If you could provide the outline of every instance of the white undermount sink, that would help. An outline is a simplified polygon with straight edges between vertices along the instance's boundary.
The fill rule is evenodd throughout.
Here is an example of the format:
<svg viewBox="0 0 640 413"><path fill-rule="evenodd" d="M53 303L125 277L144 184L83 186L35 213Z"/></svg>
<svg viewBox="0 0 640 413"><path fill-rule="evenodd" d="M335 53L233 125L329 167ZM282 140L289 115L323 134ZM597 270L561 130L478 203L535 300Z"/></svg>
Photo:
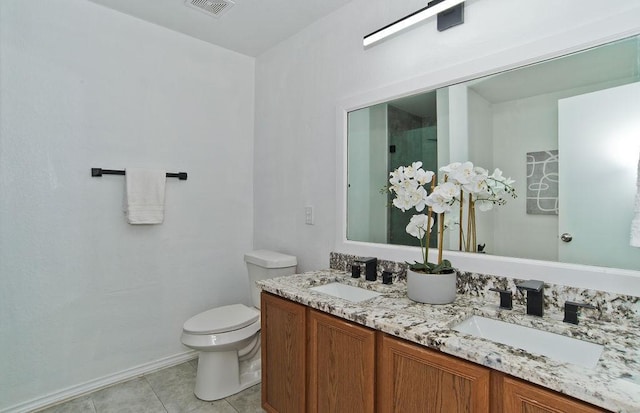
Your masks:
<svg viewBox="0 0 640 413"><path fill-rule="evenodd" d="M601 345L557 334L479 316L472 316L452 328L456 331L522 349L528 352L546 356L557 361L569 363L589 368L595 368L604 348Z"/></svg>
<svg viewBox="0 0 640 413"><path fill-rule="evenodd" d="M310 290L333 296L353 302L361 302L381 295L381 293L336 282L332 282L327 284L315 287L309 288Z"/></svg>

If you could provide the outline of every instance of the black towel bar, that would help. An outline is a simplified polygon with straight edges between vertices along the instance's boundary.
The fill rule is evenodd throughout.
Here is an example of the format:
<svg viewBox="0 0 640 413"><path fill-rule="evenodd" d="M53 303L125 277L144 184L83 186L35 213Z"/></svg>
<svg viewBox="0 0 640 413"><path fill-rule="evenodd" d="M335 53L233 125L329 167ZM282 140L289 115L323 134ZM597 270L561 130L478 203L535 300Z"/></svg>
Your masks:
<svg viewBox="0 0 640 413"><path fill-rule="evenodd" d="M125 170L114 170L98 168L91 168L91 177L99 177L103 175L125 175ZM177 178L181 180L187 180L187 172L179 172L177 173L166 173L166 177Z"/></svg>

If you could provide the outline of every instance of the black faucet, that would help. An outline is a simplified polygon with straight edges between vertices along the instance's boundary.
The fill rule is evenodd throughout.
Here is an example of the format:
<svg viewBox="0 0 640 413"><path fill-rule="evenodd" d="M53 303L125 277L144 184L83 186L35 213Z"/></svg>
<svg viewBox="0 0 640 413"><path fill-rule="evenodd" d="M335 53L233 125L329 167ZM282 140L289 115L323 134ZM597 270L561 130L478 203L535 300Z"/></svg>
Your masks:
<svg viewBox="0 0 640 413"><path fill-rule="evenodd" d="M564 317L563 321L569 323L577 325L578 323L578 311L580 307L585 308L592 309L596 309L596 307L590 304L573 302L569 301L566 301L564 307Z"/></svg>
<svg viewBox="0 0 640 413"><path fill-rule="evenodd" d="M544 300L544 282L536 280L528 280L516 285L516 286L520 291L524 290L527 291L527 314L541 317L543 316Z"/></svg>
<svg viewBox="0 0 640 413"><path fill-rule="evenodd" d="M351 269L351 277L354 278L359 278L361 274L361 269L359 264L352 264Z"/></svg>
<svg viewBox="0 0 640 413"><path fill-rule="evenodd" d="M512 291L510 290L505 290L497 288L492 288L488 289L491 291L498 292L500 295L500 308L504 309L508 309L510 310L513 308L512 303Z"/></svg>
<svg viewBox="0 0 640 413"><path fill-rule="evenodd" d="M383 284L392 284L393 282L393 273L390 271L386 271L386 270L382 272L382 280Z"/></svg>
<svg viewBox="0 0 640 413"><path fill-rule="evenodd" d="M377 281L377 258L373 257L368 258L364 258L355 260L356 263L365 263L365 277L367 281Z"/></svg>

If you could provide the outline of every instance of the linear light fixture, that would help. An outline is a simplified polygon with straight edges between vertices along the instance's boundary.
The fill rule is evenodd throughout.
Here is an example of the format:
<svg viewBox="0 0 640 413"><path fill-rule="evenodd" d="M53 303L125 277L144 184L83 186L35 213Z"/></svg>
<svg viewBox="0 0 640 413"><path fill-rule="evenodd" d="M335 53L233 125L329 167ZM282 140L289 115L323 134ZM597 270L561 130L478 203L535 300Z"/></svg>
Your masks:
<svg viewBox="0 0 640 413"><path fill-rule="evenodd" d="M433 16L446 11L464 2L466 0L445 0L443 1L431 1L426 7L415 12L364 37L363 42L363 46L366 47L378 42L385 38L405 29ZM463 22L458 19L457 23L448 25L447 28ZM445 30L439 28L440 31Z"/></svg>

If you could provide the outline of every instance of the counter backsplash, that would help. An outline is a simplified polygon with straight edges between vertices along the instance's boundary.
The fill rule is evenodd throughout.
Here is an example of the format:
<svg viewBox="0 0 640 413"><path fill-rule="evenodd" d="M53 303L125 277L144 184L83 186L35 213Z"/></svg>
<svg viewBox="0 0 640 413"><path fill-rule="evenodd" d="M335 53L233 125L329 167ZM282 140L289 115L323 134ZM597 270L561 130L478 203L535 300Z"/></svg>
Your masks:
<svg viewBox="0 0 640 413"><path fill-rule="evenodd" d="M623 319L630 321L640 321L640 297L616 294L600 291L561 285L545 283L545 310L561 316L564 310L564 302L569 301L588 303L595 306L597 310L582 310L580 317L598 320L619 322ZM526 300L524 294L517 292L516 284L523 280L505 277L468 272L458 272L457 285L458 294L462 294L485 298L499 302L498 294L488 290L493 287L512 290L514 305L526 306ZM378 260L378 278L381 279L382 271L389 271L393 273L393 282L405 282L407 264L383 260ZM363 257L335 252L331 252L330 257L330 268L337 270L349 272L354 261Z"/></svg>

